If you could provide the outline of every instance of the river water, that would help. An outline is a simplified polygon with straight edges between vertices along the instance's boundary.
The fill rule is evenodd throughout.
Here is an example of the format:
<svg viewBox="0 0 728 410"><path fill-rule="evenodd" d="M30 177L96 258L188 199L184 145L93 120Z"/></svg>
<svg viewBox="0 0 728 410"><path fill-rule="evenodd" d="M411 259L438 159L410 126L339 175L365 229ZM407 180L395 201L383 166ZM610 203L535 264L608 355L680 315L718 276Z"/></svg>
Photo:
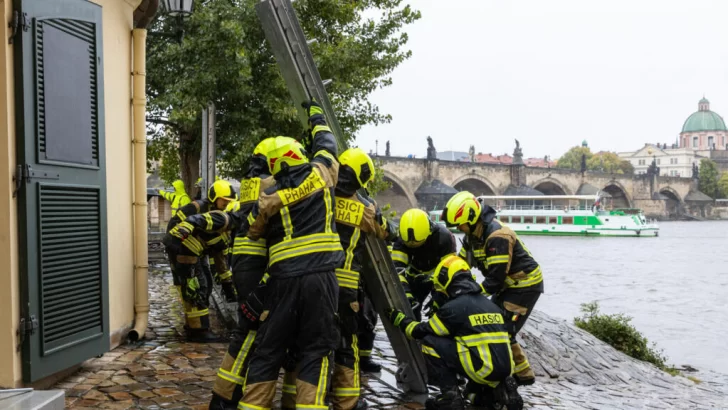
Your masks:
<svg viewBox="0 0 728 410"><path fill-rule="evenodd" d="M543 268L546 293L540 298L536 308L547 313L570 321L580 314L580 304L593 301L599 302L602 313L623 313L633 317L632 324L659 348L663 349L669 363L675 365L689 365L728 374L728 355L725 350L728 343L728 222L662 222L660 226L660 236L656 238L600 238L525 236L521 238Z"/></svg>

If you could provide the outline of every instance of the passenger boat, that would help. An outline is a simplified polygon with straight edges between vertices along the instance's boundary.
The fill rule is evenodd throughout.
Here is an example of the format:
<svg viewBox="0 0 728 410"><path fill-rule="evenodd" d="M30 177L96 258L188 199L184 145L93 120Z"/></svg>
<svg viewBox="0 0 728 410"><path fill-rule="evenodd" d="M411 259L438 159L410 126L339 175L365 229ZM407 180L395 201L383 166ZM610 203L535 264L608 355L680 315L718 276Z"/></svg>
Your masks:
<svg viewBox="0 0 728 410"><path fill-rule="evenodd" d="M601 202L600 193L595 195L568 195L518 196L481 196L477 198L483 204L487 204L496 209L496 218L510 227L520 235L581 236L607 236L658 237L659 227L654 223L647 220L640 209L622 208L605 210Z"/></svg>

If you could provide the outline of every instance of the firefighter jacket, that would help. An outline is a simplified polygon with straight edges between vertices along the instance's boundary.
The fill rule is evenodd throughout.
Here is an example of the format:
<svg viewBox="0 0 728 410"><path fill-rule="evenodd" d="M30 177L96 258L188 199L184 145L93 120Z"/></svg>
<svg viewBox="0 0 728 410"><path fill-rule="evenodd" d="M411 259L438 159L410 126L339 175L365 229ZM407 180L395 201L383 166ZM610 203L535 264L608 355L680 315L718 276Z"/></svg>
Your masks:
<svg viewBox="0 0 728 410"><path fill-rule="evenodd" d="M365 252L365 242L362 234L371 234L380 239L392 238L393 234L389 228L387 221L382 216L374 201L357 193L350 195L337 189L336 194L335 216L336 226L345 254L344 262L342 266L336 269L336 275L340 287L358 289L359 283L359 275L362 265L362 259Z"/></svg>
<svg viewBox="0 0 728 410"><path fill-rule="evenodd" d="M171 208L173 216L178 210L191 202L190 198L185 191L183 182L181 180L177 180L173 182L173 186L175 191L172 193L161 190L158 191L160 195L167 201L171 202Z"/></svg>
<svg viewBox="0 0 728 410"><path fill-rule="evenodd" d="M250 240L255 241L265 239L268 250L268 264L267 273L273 278L293 277L313 273L332 271L340 267L344 260L344 254L334 219L334 208L335 204L334 191L338 177L337 147L335 137L326 125L316 124L312 130L313 138L311 150L314 154L311 162L289 168L285 175L276 174L276 184L262 192L247 221L250 225L247 235Z"/></svg>
<svg viewBox="0 0 728 410"><path fill-rule="evenodd" d="M429 280L434 270L445 255L456 253L456 244L455 239L451 232L441 225L437 224L433 224L432 233L421 246L414 248L407 247L402 239L398 237L394 242L391 254L395 267L400 273L399 277L406 294L408 298L413 298L409 282L413 280ZM406 272L402 275L401 271L406 268Z"/></svg>
<svg viewBox="0 0 728 410"><path fill-rule="evenodd" d="M507 320L502 314L502 310L485 296L476 282L464 275L454 277L447 289L449 297L428 322L419 322L405 317L397 324L410 339L422 339L429 335L455 339L457 343L458 354L462 368L470 379L482 384L489 384L486 378L496 366L513 366ZM432 356L439 357L432 347L423 344L423 352Z"/></svg>
<svg viewBox="0 0 728 410"><path fill-rule="evenodd" d="M475 229L464 242L460 252L461 257L472 251L472 255L485 277L482 286L486 294L494 294L506 289L525 291L534 291L543 292L543 280L540 266L513 230L495 219L496 210L484 204L480 220Z"/></svg>
<svg viewBox="0 0 728 410"><path fill-rule="evenodd" d="M243 301L251 291L252 292L264 276L268 253L265 240L252 240L246 237L246 232L248 225L244 223L252 210L260 195L261 191L274 185L275 181L272 177L268 176L263 178L255 177L242 180L240 188L240 199L236 201L228 212L214 211L188 217L187 221L197 231L203 231L209 234L215 234L225 239L227 245L226 249L231 251L230 266L238 295Z"/></svg>

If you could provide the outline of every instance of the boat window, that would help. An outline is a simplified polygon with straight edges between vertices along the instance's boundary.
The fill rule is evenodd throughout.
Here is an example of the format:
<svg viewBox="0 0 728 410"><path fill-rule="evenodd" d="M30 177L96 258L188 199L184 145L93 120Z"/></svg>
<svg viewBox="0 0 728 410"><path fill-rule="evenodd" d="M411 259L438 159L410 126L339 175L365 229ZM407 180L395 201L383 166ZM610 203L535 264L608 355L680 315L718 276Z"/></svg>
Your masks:
<svg viewBox="0 0 728 410"><path fill-rule="evenodd" d="M549 224L557 224L558 222L558 217L552 216L553 217L549 217Z"/></svg>
<svg viewBox="0 0 728 410"><path fill-rule="evenodd" d="M533 216L524 216L524 221L522 222L527 223L533 223L533 218L534 220Z"/></svg>
<svg viewBox="0 0 728 410"><path fill-rule="evenodd" d="M539 224L546 224L547 222L547 217L543 216L537 216L536 219L536 223Z"/></svg>
<svg viewBox="0 0 728 410"><path fill-rule="evenodd" d="M573 217L562 217L562 224L573 224Z"/></svg>
<svg viewBox="0 0 728 410"><path fill-rule="evenodd" d="M510 222L513 223L521 223L521 216L511 216L510 218Z"/></svg>

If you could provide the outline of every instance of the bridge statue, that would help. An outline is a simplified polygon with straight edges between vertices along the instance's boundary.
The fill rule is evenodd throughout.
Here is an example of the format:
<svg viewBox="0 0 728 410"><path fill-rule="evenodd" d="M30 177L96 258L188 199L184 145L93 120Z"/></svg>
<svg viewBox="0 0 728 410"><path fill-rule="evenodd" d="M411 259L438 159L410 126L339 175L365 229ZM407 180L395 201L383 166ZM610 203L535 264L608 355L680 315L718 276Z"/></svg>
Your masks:
<svg viewBox="0 0 728 410"><path fill-rule="evenodd" d="M584 154L582 154L581 161L581 173L583 174L586 172L587 168L586 155Z"/></svg>
<svg viewBox="0 0 728 410"><path fill-rule="evenodd" d="M469 156L470 162L475 162L475 150L474 145L471 145L469 149Z"/></svg>
<svg viewBox="0 0 728 410"><path fill-rule="evenodd" d="M513 164L516 165L523 165L524 163L522 158L523 156L522 150L519 142L516 138L515 140L516 146L513 153Z"/></svg>
<svg viewBox="0 0 728 410"><path fill-rule="evenodd" d="M385 156L388 157L390 156L390 141L388 140L386 141Z"/></svg>
<svg viewBox="0 0 728 410"><path fill-rule="evenodd" d="M699 169L697 163L693 163L692 170L692 179L699 179Z"/></svg>
<svg viewBox="0 0 728 410"><path fill-rule="evenodd" d="M428 136L427 139L428 144L427 153L427 158L428 160L437 159L437 152L434 146L431 136Z"/></svg>

